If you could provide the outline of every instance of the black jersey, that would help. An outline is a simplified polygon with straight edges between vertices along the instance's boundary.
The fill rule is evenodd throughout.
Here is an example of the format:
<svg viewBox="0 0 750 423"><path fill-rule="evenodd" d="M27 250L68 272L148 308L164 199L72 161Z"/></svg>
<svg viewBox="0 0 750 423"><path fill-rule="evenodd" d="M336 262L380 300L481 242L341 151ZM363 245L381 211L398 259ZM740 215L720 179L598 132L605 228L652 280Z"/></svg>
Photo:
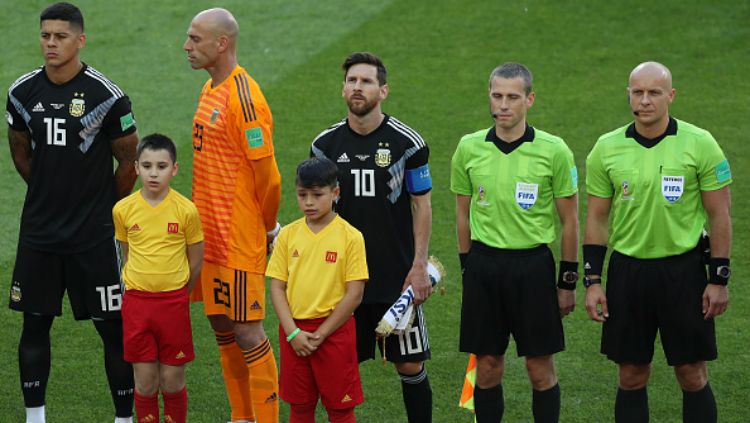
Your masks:
<svg viewBox="0 0 750 423"><path fill-rule="evenodd" d="M59 85L49 81L43 66L20 77L9 88L7 104L7 121L13 129L21 131L28 130L32 134L31 173L21 219L19 243L30 248L53 252L76 252L85 250L114 235L111 213L115 198L111 141L136 131L129 99L118 87L95 69L84 64L80 72L68 82Z"/></svg>
<svg viewBox="0 0 750 423"><path fill-rule="evenodd" d="M429 179L428 159L429 151L421 135L396 119L386 115L381 125L369 134L362 136L352 130L345 119L322 132L312 143L311 154L320 157L324 156L336 162L341 193L336 208L342 217L363 233L370 279L365 288L363 303L391 303L397 299L414 258L414 242L410 195L426 194L431 188L431 184L407 184L408 180L404 175L416 170Z"/></svg>

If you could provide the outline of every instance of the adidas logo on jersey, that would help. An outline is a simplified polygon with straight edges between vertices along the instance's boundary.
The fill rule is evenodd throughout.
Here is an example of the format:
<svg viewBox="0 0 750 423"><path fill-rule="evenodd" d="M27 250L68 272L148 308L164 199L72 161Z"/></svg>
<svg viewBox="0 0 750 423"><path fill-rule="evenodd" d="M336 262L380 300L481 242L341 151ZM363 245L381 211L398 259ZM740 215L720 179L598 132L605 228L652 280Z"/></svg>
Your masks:
<svg viewBox="0 0 750 423"><path fill-rule="evenodd" d="M265 403L268 403L273 402L278 400L278 396L276 392L273 392L267 399L266 397Z"/></svg>
<svg viewBox="0 0 750 423"><path fill-rule="evenodd" d="M350 162L350 160L345 152L337 159L337 163L346 163Z"/></svg>
<svg viewBox="0 0 750 423"><path fill-rule="evenodd" d="M179 352L180 353L176 354L175 359L182 359L186 357L186 356L183 351L179 351Z"/></svg>
<svg viewBox="0 0 750 423"><path fill-rule="evenodd" d="M137 223L133 225L128 229L128 232L136 232L141 230L141 229Z"/></svg>
<svg viewBox="0 0 750 423"><path fill-rule="evenodd" d="M341 401L343 403L352 401L352 398L347 394L345 394Z"/></svg>
<svg viewBox="0 0 750 423"><path fill-rule="evenodd" d="M251 310L258 310L262 309L262 308L258 301L254 301L250 307Z"/></svg>
<svg viewBox="0 0 750 423"><path fill-rule="evenodd" d="M290 257L294 258L298 258L299 256L298 250L296 248L293 252L292 256Z"/></svg>
<svg viewBox="0 0 750 423"><path fill-rule="evenodd" d="M33 107L32 112L45 112L45 110L41 102L39 102Z"/></svg>

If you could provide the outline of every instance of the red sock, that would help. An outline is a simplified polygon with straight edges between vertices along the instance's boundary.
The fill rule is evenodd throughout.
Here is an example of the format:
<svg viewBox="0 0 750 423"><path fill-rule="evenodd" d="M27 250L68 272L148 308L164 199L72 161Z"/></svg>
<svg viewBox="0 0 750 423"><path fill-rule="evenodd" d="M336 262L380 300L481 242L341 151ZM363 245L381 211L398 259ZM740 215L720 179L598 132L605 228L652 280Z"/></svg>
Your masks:
<svg viewBox="0 0 750 423"><path fill-rule="evenodd" d="M289 423L315 423L315 410L317 405L317 401L305 404L290 404L290 410Z"/></svg>
<svg viewBox="0 0 750 423"><path fill-rule="evenodd" d="M185 423L186 421L188 399L186 387L183 387L183 389L174 393L162 392L163 401L164 403L164 423Z"/></svg>
<svg viewBox="0 0 750 423"><path fill-rule="evenodd" d="M136 390L134 394L134 399L137 416L137 423L158 423L159 419L159 415L158 392L156 392L151 396L143 396Z"/></svg>
<svg viewBox="0 0 750 423"><path fill-rule="evenodd" d="M327 409L326 408L330 423L355 423L356 421L354 410L354 407L350 408L344 409Z"/></svg>

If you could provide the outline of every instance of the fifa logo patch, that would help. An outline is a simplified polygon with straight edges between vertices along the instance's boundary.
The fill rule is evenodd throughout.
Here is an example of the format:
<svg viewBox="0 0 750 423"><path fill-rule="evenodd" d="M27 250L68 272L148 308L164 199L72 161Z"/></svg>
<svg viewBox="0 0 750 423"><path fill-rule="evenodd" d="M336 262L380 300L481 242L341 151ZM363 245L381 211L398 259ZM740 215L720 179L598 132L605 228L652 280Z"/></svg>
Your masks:
<svg viewBox="0 0 750 423"><path fill-rule="evenodd" d="M662 190L662 194L667 201L672 204L681 198L684 188L684 176L662 176L661 186Z"/></svg>
<svg viewBox="0 0 750 423"><path fill-rule="evenodd" d="M325 257L325 261L329 263L335 263L337 260L337 252L331 251L327 251Z"/></svg>
<svg viewBox="0 0 750 423"><path fill-rule="evenodd" d="M10 298L12 302L20 302L22 298L22 296L20 284L18 281L13 281L13 283L10 290Z"/></svg>
<svg viewBox="0 0 750 423"><path fill-rule="evenodd" d="M167 232L171 234L177 234L179 230L179 224L174 222L169 222L167 225Z"/></svg>
<svg viewBox="0 0 750 423"><path fill-rule="evenodd" d="M621 183L622 193L622 200L633 200L632 193L630 190L630 188L629 184L627 180L623 180L622 185Z"/></svg>
<svg viewBox="0 0 750 423"><path fill-rule="evenodd" d="M489 205L489 204L486 199L486 190L483 185L479 185L477 194L478 196L477 203L475 204L485 206Z"/></svg>
<svg viewBox="0 0 750 423"><path fill-rule="evenodd" d="M535 203L537 199L538 195L538 184L518 182L516 185L516 189L515 196L517 204L523 209L526 210L530 209Z"/></svg>

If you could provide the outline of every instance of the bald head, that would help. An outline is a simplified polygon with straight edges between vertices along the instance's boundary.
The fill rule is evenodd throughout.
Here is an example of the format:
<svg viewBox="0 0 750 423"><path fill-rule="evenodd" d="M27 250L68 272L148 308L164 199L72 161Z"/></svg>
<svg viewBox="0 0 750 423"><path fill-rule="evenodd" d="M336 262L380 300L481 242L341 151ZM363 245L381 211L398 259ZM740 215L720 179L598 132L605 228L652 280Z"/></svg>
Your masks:
<svg viewBox="0 0 750 423"><path fill-rule="evenodd" d="M228 38L231 44L235 44L239 31L239 27L237 22L233 15L228 10L221 8L211 8L203 11L197 14L193 20L194 24L200 25L210 32L216 37L224 36Z"/></svg>
<svg viewBox="0 0 750 423"><path fill-rule="evenodd" d="M661 63L651 61L642 63L635 67L631 73L629 79L629 85L632 86L635 81L643 80L644 79L652 81L659 81L662 87L668 90L672 90L672 76L670 70Z"/></svg>

